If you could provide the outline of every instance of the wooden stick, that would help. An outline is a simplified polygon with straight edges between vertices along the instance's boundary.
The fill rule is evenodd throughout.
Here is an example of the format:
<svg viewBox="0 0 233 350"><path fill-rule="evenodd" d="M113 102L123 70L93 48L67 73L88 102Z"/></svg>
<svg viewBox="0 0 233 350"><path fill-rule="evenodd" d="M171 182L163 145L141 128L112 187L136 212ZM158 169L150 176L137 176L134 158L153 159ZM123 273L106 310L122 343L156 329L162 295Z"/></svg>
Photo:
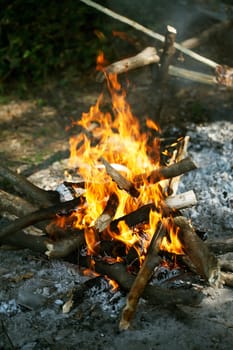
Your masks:
<svg viewBox="0 0 233 350"><path fill-rule="evenodd" d="M205 84L210 85L217 85L217 82L215 76L206 74L191 70L188 70L183 68L177 67L170 65L169 70L169 74L176 77L190 80L196 82Z"/></svg>
<svg viewBox="0 0 233 350"><path fill-rule="evenodd" d="M7 235L13 234L17 231L27 227L36 223L40 221L51 219L64 210L67 211L73 209L80 204L80 198L76 198L73 200L62 203L46 208L37 211L24 216L24 217L17 219L13 222L5 227L2 228L0 234L0 238L2 238Z"/></svg>
<svg viewBox="0 0 233 350"><path fill-rule="evenodd" d="M0 208L2 212L7 212L11 214L13 214L19 217L22 216L29 214L29 213L37 210L38 208L27 201L17 196L4 191L0 189Z"/></svg>
<svg viewBox="0 0 233 350"><path fill-rule="evenodd" d="M138 225L138 224L148 222L150 210L156 210L154 203L149 203L132 212L112 221L110 225L110 230L117 232L117 228L119 221L125 221L126 224L130 227L132 227ZM191 206L196 204L196 197L193 191L189 191L184 193L166 198L165 201L165 205L171 210L170 212L174 209L181 209L186 207L187 204L187 206Z"/></svg>
<svg viewBox="0 0 233 350"><path fill-rule="evenodd" d="M217 254L221 254L229 252L233 252L233 237L231 237L227 239L221 239L223 238L217 239L211 239L206 242L206 243L210 250Z"/></svg>
<svg viewBox="0 0 233 350"><path fill-rule="evenodd" d="M137 175L134 180L137 184L138 185L146 178L151 183L155 183L165 179L167 179L181 175L192 170L197 169L197 165L192 161L190 157L186 157L186 158L180 161L169 166L161 167L153 171L147 177L145 174Z"/></svg>
<svg viewBox="0 0 233 350"><path fill-rule="evenodd" d="M168 72L171 62L176 50L174 46L175 41L176 37L176 29L171 26L168 25L167 28L163 50L160 61L160 65L159 69L158 80L160 87L161 88L163 88L168 78Z"/></svg>
<svg viewBox="0 0 233 350"><path fill-rule="evenodd" d="M157 76L155 80L158 84L158 92L157 90L158 100L155 115L157 116L158 120L162 120L166 102L165 104L166 96L165 98L166 90L166 84L167 86L169 67L176 50L174 46L175 41L176 37L176 29L170 26L167 26L167 30L166 32L164 44L159 67Z"/></svg>
<svg viewBox="0 0 233 350"><path fill-rule="evenodd" d="M193 305L191 306L199 305L203 298L203 294L199 291L191 289L169 289L151 285L146 285L146 286L142 294L142 297L148 300L151 304L156 305L161 305L165 307L171 305L183 304L184 305ZM95 260L94 268L96 272L101 274L106 275L111 279L115 280L118 284L122 290L126 291L126 292L130 290L136 278L128 272L125 265L121 263L109 264L105 262L99 260ZM85 266L90 266L90 264L86 263Z"/></svg>
<svg viewBox="0 0 233 350"><path fill-rule="evenodd" d="M115 62L110 65L106 67L102 70L108 74L111 73L119 74L147 65L157 63L159 62L160 58L157 54L156 48L154 47L148 47L136 55L132 57L123 59L119 61ZM98 82L103 82L105 76L102 71L97 73L96 80Z"/></svg>
<svg viewBox="0 0 233 350"><path fill-rule="evenodd" d="M40 236L28 234L20 230L16 232L12 235L5 236L0 238L0 245L8 245L24 249L29 249L33 251L38 252L45 254L50 258L63 258L68 256L74 251L78 249L84 242L84 236L82 231L74 233L76 234L67 236L69 237L64 237L56 241L49 239L49 237L45 235L44 236Z"/></svg>
<svg viewBox="0 0 233 350"><path fill-rule="evenodd" d="M173 157L171 159L171 164L176 164L181 161L185 159L187 156L187 149L189 140L189 136L186 136L176 144L178 145L173 153ZM168 191L167 191L169 195L175 195L177 192L179 183L181 176L181 175L170 178L168 181L168 186L167 184Z"/></svg>
<svg viewBox="0 0 233 350"><path fill-rule="evenodd" d="M23 192L26 197L34 203L41 207L45 207L49 206L54 203L58 203L60 200L59 194L55 191L46 191L36 186L26 179L26 178L19 174L17 174L2 165L0 165L0 177L1 177L8 182L14 187L17 192Z"/></svg>
<svg viewBox="0 0 233 350"><path fill-rule="evenodd" d="M168 74L176 77L189 80L200 83L211 85L218 85L216 84L225 85L217 81L215 76L203 73L174 66L170 65L168 70ZM137 62L137 67L141 67L144 66L144 61L146 61L146 58L143 58L144 54L144 50L137 55L126 59L124 59L116 62L104 68L107 73L113 73L120 74L128 71L127 66L131 66L131 69L134 69L133 65L130 61L135 61L137 56L140 56L140 61ZM104 73L102 71L97 73L96 80L98 82L103 82L105 77ZM157 59L154 58L154 63L153 60L153 55L151 59L151 64L156 63ZM127 60L127 64L123 65L125 60ZM150 48L144 49L146 50Z"/></svg>
<svg viewBox="0 0 233 350"><path fill-rule="evenodd" d="M162 240L166 233L166 231L160 222L158 229L155 233L151 240L147 255L143 263L133 284L127 297L126 304L122 312L121 319L119 325L119 330L127 330L130 326L131 321L135 313L138 302L145 288L153 273L155 267L159 264L160 260L158 254Z"/></svg>
<svg viewBox="0 0 233 350"><path fill-rule="evenodd" d="M114 180L117 184L120 189L123 189L128 192L131 196L136 197L138 197L140 193L139 192L135 187L134 184L124 177L114 168L102 157L100 159L104 165L109 176L111 176L112 180Z"/></svg>
<svg viewBox="0 0 233 350"><path fill-rule="evenodd" d="M92 7L105 14L134 28L137 30L142 32L149 36L154 38L159 41L164 42L165 37L164 36L159 34L130 19L124 16L120 15L113 11L90 0L79 0L81 1L87 5ZM182 52L187 55L188 55L194 59L199 61L213 68L214 68L219 64L215 62L190 50L177 43L175 43L175 47Z"/></svg>
<svg viewBox="0 0 233 350"><path fill-rule="evenodd" d="M199 274L207 280L211 284L209 285L218 286L220 283L220 269L217 258L215 256L208 248L208 246L200 239L187 219L182 216L174 217L174 221L176 225L180 228L178 236L185 254L189 257L197 272Z"/></svg>
<svg viewBox="0 0 233 350"><path fill-rule="evenodd" d="M117 209L119 202L118 196L114 193L112 193L109 198L106 206L103 212L100 216L96 221L94 225L95 229L101 232L106 229L108 225L109 225L113 218Z"/></svg>
<svg viewBox="0 0 233 350"><path fill-rule="evenodd" d="M181 45L189 49L192 49L203 44L204 43L212 37L217 34L219 35L222 32L224 32L231 28L233 25L233 18L229 19L229 20L212 25L211 27L204 31L198 36L200 37L194 37L187 39L182 42L181 41Z"/></svg>

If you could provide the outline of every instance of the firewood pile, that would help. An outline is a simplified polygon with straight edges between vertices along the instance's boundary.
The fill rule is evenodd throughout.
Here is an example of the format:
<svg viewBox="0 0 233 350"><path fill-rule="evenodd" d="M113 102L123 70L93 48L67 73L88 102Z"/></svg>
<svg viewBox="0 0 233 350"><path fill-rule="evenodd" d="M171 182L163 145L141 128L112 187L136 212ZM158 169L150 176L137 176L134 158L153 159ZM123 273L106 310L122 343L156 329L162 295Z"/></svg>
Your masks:
<svg viewBox="0 0 233 350"><path fill-rule="evenodd" d="M83 132L70 138L70 181L63 182L57 189L49 191L39 188L23 176L2 165L0 167L0 177L7 186L0 190L0 207L10 221L8 225L1 227L0 244L26 248L46 254L48 258L68 258L74 255L81 269L89 269L116 282L118 287L128 293L126 303L120 319L119 330L125 330L129 328L141 296L152 303L196 305L200 302L202 295L201 288L177 289L170 289L152 282L160 266L167 264L171 270L177 266L185 273L199 277L201 281L216 288L226 285L233 287L233 239L204 241L187 218L182 215L182 209L195 205L197 200L192 187L188 192L177 194L180 177L190 171L194 171L198 167L187 154L188 137L182 137L171 144L161 137L160 129L153 120L147 119L147 133L142 133L138 122L132 113L125 99L125 94L115 75L148 64L160 62L158 79L161 89L160 103L163 104L163 91L171 67L170 63L174 54L176 30L168 25L162 57L158 56L155 48L148 48L133 58L124 60L101 69L97 79L101 81L105 79L112 101L111 110L106 112L101 111L102 95L88 113L83 113L82 120L73 123L82 127ZM223 70L214 65L221 80L226 80L232 84L232 76L227 69ZM63 312L69 311L69 306L65 305Z"/></svg>
<svg viewBox="0 0 233 350"><path fill-rule="evenodd" d="M117 282L118 288L128 292L127 302L122 314L119 327L122 331L130 326L140 297L162 304L173 303L196 304L200 302L201 290L168 289L151 283L154 273L164 262L164 256L168 254L171 268L176 264L183 266L184 270L191 271L213 286L218 287L224 284L232 286L232 258L233 240L222 242L204 242L197 234L189 221L182 215L181 210L197 203L193 190L177 195L178 184L181 175L194 170L198 167L187 154L188 137L180 138L169 148L160 149L162 142L157 127L153 121L147 120L149 138L134 129L135 125L139 127L126 102L120 85L116 85L116 76L111 76L112 82L107 75L107 82L113 98L113 119L107 114L100 112L100 100L80 122L85 132L71 140L71 165L77 173L70 182L65 182L54 191L46 191L36 186L23 176L12 171L4 166L0 166L0 175L9 190L0 192L0 204L3 212L16 216L15 220L1 228L0 239L1 244L27 248L46 254L50 258L66 258L75 253L82 268L88 268ZM131 125L121 130L122 123L127 117ZM40 230L40 235L32 233L32 226ZM165 164L161 164L162 152L166 159ZM218 259L215 254L221 253L227 253ZM111 126L103 124L107 117ZM94 205L96 212L89 211ZM143 141L146 149L141 151ZM118 97L121 104L115 104ZM24 231L29 227L29 233ZM132 144L136 149L131 150Z"/></svg>

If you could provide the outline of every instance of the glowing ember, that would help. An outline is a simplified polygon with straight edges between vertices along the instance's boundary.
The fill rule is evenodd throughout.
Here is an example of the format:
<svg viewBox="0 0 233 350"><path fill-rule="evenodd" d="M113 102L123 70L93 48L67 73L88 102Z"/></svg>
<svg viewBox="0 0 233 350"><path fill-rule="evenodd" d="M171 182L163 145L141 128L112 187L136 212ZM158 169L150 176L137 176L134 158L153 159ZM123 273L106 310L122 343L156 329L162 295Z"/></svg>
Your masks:
<svg viewBox="0 0 233 350"><path fill-rule="evenodd" d="M163 219L163 213L158 210L151 211L149 223L145 224L142 230L129 228L123 220L118 223L117 232L112 232L109 227L101 235L95 227L95 222L103 213L110 195L115 194L119 203L112 219L116 219L132 212L146 204L153 203L156 208L164 208L164 191L160 183L149 184L147 178L151 171L160 166L160 151L156 148L159 144L158 140L149 141L149 135L141 132L139 122L133 115L130 107L126 100L125 94L115 74L106 75L108 89L111 95L111 110L103 112L100 108L103 96L99 97L95 105L91 107L88 113L83 113L81 120L72 123L83 127L84 132L76 136L72 136L70 140L70 166L77 169L78 174L85 180L85 202L72 215L72 225L79 229L84 229L88 255L97 255L99 251L99 245L102 237L108 240L115 240L125 243L127 253L132 246L137 250L141 263L151 238L156 230L158 224L161 220L170 234L162 243L161 249L178 254L183 253L177 235L177 231L173 224L171 219ZM114 166L129 181L133 183L139 174L144 174L142 183L135 185L139 195L135 198L127 192L120 189L107 173L105 167L101 161L101 156ZM97 58L97 68L105 73L102 65L106 61L102 53ZM161 131L155 122L148 118L147 127L153 130ZM57 220L56 225L65 226L64 217L61 221ZM87 131L91 133L91 137L86 137Z"/></svg>

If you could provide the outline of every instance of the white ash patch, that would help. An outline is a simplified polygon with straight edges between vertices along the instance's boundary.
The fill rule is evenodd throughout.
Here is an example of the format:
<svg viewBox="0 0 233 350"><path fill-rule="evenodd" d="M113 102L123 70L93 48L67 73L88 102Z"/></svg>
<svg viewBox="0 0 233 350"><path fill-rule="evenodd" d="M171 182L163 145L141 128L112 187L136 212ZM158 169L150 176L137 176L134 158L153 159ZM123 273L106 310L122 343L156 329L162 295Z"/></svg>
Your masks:
<svg viewBox="0 0 233 350"><path fill-rule="evenodd" d="M120 309L121 310L125 303L125 298L123 298L123 293L120 291L113 291L108 281L103 278L102 278L99 283L91 288L87 293L87 297L88 297L90 302L94 305L99 305L102 310L107 313L113 318L118 317L119 313Z"/></svg>
<svg viewBox="0 0 233 350"><path fill-rule="evenodd" d="M184 215L189 216L196 228L209 232L213 236L220 236L222 233L227 234L233 229L233 156L233 124L226 121L215 122L199 125L192 125L188 134L190 137L190 142L188 152L194 161L198 164L199 168L183 176L179 185L179 191L181 192L193 189L197 197L198 202L196 206L184 211Z"/></svg>

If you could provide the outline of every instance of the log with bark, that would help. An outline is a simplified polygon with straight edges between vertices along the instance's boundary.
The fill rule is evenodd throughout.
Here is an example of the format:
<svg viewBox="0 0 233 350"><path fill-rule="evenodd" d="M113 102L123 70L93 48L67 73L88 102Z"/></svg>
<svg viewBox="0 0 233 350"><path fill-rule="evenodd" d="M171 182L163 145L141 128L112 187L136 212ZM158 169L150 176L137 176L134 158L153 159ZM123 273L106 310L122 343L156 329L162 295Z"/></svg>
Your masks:
<svg viewBox="0 0 233 350"><path fill-rule="evenodd" d="M162 240L166 233L166 231L161 222L158 227L151 240L146 257L137 275L128 295L126 300L126 304L122 312L121 319L119 325L119 330L125 330L129 328L133 317L135 313L138 302L144 290L154 271L155 267L159 265L160 261L159 253L160 247Z"/></svg>
<svg viewBox="0 0 233 350"><path fill-rule="evenodd" d="M182 216L174 217L174 222L179 228L179 239L182 245L182 248L187 257L190 259L191 263L189 266L192 270L194 266L195 271L206 279L211 285L216 286L220 285L220 269L219 265L218 260L215 255L211 252L206 244L201 240L190 223L186 218ZM186 263L189 263L189 260L186 260Z"/></svg>
<svg viewBox="0 0 233 350"><path fill-rule="evenodd" d="M108 66L102 71L98 72L96 76L96 81L102 83L104 80L106 72L107 74L112 73L119 74L124 73L137 68L140 67L160 62L160 58L157 54L156 48L154 47L148 47L136 55L132 57L123 59L112 64Z"/></svg>

